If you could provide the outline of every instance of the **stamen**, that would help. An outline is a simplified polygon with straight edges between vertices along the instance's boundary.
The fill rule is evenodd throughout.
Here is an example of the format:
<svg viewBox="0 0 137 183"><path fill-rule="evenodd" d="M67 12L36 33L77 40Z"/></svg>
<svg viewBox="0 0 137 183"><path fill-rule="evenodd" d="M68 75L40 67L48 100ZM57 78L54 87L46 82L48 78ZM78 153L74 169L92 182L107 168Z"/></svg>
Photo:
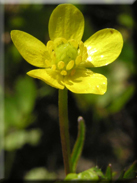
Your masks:
<svg viewBox="0 0 137 183"><path fill-rule="evenodd" d="M74 64L74 60L73 60L69 61L69 62L66 67L66 70L71 70L73 68Z"/></svg>
<svg viewBox="0 0 137 183"><path fill-rule="evenodd" d="M88 54L86 53L85 52L82 56L82 60L85 61L87 60Z"/></svg>
<svg viewBox="0 0 137 183"><path fill-rule="evenodd" d="M54 43L56 47L63 43L67 43L67 40L65 38L59 37L61 38L56 38L54 41Z"/></svg>
<svg viewBox="0 0 137 183"><path fill-rule="evenodd" d="M47 48L50 55L52 52L53 49L54 51L54 45L53 40L52 42L51 40L47 42Z"/></svg>
<svg viewBox="0 0 137 183"><path fill-rule="evenodd" d="M87 51L87 49L84 45L83 51L82 60L85 61L86 60L88 56Z"/></svg>
<svg viewBox="0 0 137 183"><path fill-rule="evenodd" d="M52 65L52 70L55 71L56 69L56 65L54 65L56 64Z"/></svg>
<svg viewBox="0 0 137 183"><path fill-rule="evenodd" d="M77 49L78 47L78 43L73 39L72 39L68 41L71 45Z"/></svg>
<svg viewBox="0 0 137 183"><path fill-rule="evenodd" d="M52 51L51 56L51 58L54 62L56 60L56 56L55 51Z"/></svg>
<svg viewBox="0 0 137 183"><path fill-rule="evenodd" d="M59 69L63 69L65 65L66 64L62 61L58 62L58 67Z"/></svg>
<svg viewBox="0 0 137 183"><path fill-rule="evenodd" d="M88 47L84 46L84 52L87 52L87 48Z"/></svg>
<svg viewBox="0 0 137 183"><path fill-rule="evenodd" d="M71 72L71 76L73 76L75 74L76 70L74 68Z"/></svg>
<svg viewBox="0 0 137 183"><path fill-rule="evenodd" d="M84 45L82 41L80 41L79 45L80 53L82 54L84 50Z"/></svg>
<svg viewBox="0 0 137 183"><path fill-rule="evenodd" d="M82 58L80 54L79 57L78 55L75 61L75 64L78 65L79 65L82 60Z"/></svg>
<svg viewBox="0 0 137 183"><path fill-rule="evenodd" d="M66 76L67 75L67 71L65 70L63 70L59 73L62 75Z"/></svg>
<svg viewBox="0 0 137 183"><path fill-rule="evenodd" d="M50 66L51 64L51 63L47 58L45 61L46 66Z"/></svg>

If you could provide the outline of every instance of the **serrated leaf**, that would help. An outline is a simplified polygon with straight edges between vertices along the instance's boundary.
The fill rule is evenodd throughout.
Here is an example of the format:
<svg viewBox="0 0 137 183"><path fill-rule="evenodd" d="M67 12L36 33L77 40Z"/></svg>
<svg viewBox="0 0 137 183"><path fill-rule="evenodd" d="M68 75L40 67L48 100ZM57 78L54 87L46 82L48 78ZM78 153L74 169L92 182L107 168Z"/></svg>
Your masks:
<svg viewBox="0 0 137 183"><path fill-rule="evenodd" d="M71 172L75 172L76 171L76 167L79 159L82 152L83 147L84 143L85 135L85 126L84 119L81 117L79 117L78 120L78 134L77 139L74 146L71 157Z"/></svg>

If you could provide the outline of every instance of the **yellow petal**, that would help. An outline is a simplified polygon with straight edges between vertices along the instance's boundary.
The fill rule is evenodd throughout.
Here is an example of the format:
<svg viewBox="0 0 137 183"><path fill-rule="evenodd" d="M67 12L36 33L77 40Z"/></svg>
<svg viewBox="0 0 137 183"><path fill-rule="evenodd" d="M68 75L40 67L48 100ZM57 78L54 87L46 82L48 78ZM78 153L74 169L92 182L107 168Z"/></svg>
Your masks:
<svg viewBox="0 0 137 183"><path fill-rule="evenodd" d="M61 84L62 78L62 77L59 73L59 72L51 70L52 69L34 69L36 70L32 70L26 73L28 74L28 75L34 78L35 78L39 79L43 81L47 84L58 89L64 89L64 87L62 83Z"/></svg>
<svg viewBox="0 0 137 183"><path fill-rule="evenodd" d="M101 74L95 73L88 69L78 69L80 70L76 70L75 74L71 76L66 76L64 80L64 85L71 91L75 93L80 93L78 94L86 93L90 93L102 95L106 92L107 88L107 78Z"/></svg>
<svg viewBox="0 0 137 183"><path fill-rule="evenodd" d="M17 30L13 30L12 32L11 30L11 38L14 44L24 59L32 65L39 67L43 67L48 66L45 63L46 58L47 59L49 60L50 58L45 45L40 41L34 37L27 33L22 31Z"/></svg>
<svg viewBox="0 0 137 183"><path fill-rule="evenodd" d="M74 5L70 4L60 4L54 9L50 17L49 24L49 35L51 40L54 40L55 38L62 37L68 40L70 39L74 39L78 41L80 41L83 35L84 27L84 19L83 15Z"/></svg>
<svg viewBox="0 0 137 183"><path fill-rule="evenodd" d="M123 40L122 36L120 32L114 29L106 28L108 29L103 29L97 32L93 35L87 40L86 40L84 44L87 48L88 56L87 60L84 64L84 66L89 67L97 67L106 65L112 62L117 59L117 58L120 54L123 46Z"/></svg>

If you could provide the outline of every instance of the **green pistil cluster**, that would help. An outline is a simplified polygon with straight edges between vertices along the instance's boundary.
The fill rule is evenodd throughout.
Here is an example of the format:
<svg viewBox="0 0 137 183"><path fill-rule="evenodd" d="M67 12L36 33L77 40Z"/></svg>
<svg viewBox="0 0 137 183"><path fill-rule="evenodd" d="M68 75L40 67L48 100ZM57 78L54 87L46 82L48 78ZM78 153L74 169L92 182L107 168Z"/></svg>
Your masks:
<svg viewBox="0 0 137 183"><path fill-rule="evenodd" d="M65 76L69 74L72 75L74 74L76 69L80 64L82 62L86 60L88 56L87 52L87 48L86 48L81 40L79 43L73 39L67 41L66 39L62 38L58 38L53 41L48 41L47 45L47 49L49 54L51 58L51 60L45 60L46 64L51 65L51 69L55 71L56 70L58 70L59 71L61 75Z"/></svg>

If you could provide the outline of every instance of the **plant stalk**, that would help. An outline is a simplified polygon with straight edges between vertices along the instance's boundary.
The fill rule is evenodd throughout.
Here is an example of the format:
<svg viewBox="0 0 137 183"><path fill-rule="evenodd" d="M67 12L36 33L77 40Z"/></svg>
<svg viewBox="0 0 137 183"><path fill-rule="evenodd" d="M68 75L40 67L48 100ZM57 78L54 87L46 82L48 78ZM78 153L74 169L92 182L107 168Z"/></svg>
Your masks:
<svg viewBox="0 0 137 183"><path fill-rule="evenodd" d="M69 135L69 131L68 114L68 93L67 89L62 89L64 90L59 90L59 98L58 102L59 108L59 119L60 133L62 148L63 158L65 171L66 175L69 173L70 173L70 148Z"/></svg>

